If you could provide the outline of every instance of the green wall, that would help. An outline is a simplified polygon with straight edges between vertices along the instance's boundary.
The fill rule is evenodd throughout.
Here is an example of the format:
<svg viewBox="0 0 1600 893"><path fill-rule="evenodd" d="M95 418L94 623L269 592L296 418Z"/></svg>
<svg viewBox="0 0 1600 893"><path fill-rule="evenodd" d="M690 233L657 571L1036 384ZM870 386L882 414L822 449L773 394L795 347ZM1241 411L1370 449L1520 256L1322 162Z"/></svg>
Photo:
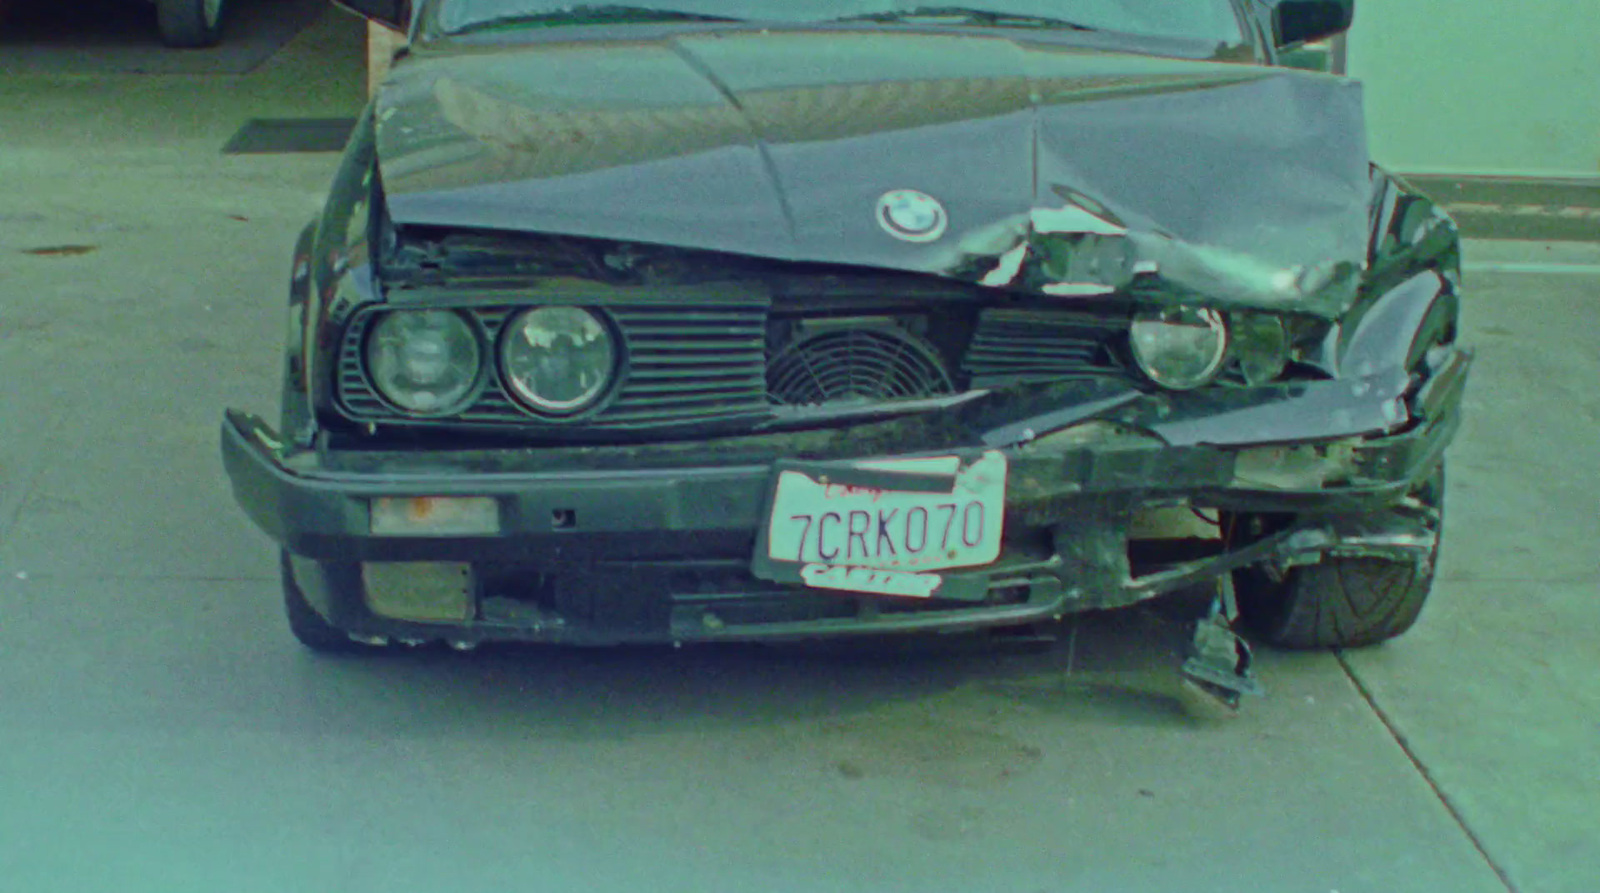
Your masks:
<svg viewBox="0 0 1600 893"><path fill-rule="evenodd" d="M1374 159L1392 169L1410 172L1575 177L1600 177L1600 0L1357 0L1356 24L1348 39L1348 72L1364 81Z"/></svg>

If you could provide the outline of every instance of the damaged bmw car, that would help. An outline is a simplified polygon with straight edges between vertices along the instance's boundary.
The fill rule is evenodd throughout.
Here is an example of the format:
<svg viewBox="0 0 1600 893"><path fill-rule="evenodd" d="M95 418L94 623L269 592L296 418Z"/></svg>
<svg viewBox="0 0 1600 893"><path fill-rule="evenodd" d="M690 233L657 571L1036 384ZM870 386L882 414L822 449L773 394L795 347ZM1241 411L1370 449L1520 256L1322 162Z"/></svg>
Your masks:
<svg viewBox="0 0 1600 893"><path fill-rule="evenodd" d="M1456 432L1471 352L1458 345L1459 239L1455 224L1428 199L1369 160L1358 81L1279 66L1281 53L1349 28L1354 0L995 0L961 8L887 0L681 0L597 6L542 0L346 0L411 38L351 136L322 215L303 231L294 259L279 419L227 411L221 452L238 503L282 549L283 591L292 632L314 650L356 650L399 642L680 643L1026 627L1204 586L1209 599L1185 673L1227 698L1255 687L1238 630L1285 647L1358 647L1404 633L1428 598L1440 539L1445 448Z"/></svg>

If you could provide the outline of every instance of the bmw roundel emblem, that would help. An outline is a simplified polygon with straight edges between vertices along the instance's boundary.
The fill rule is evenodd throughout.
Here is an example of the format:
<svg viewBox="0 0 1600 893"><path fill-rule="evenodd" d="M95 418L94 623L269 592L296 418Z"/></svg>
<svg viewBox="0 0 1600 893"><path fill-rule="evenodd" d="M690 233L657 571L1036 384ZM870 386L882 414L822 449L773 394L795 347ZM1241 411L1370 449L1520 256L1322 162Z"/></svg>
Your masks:
<svg viewBox="0 0 1600 893"><path fill-rule="evenodd" d="M939 239L945 232L948 226L948 218L944 207L933 197L916 190L903 189L887 192L878 199L876 215L879 225L891 236L909 242L930 242Z"/></svg>

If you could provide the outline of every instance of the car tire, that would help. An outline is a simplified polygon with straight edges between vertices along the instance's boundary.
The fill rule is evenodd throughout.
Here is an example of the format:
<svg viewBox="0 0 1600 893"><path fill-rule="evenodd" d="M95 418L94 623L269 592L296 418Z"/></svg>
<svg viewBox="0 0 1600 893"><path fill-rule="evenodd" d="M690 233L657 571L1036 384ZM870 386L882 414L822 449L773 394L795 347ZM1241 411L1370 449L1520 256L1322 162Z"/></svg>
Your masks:
<svg viewBox="0 0 1600 893"><path fill-rule="evenodd" d="M1247 568L1235 574L1240 619L1245 629L1267 644L1289 649L1353 648L1373 645L1401 635L1415 624L1431 592L1442 534L1444 475L1442 464L1413 494L1420 505L1433 511L1434 542L1425 562L1383 557L1327 555L1316 564L1293 567L1278 581L1259 568Z"/></svg>
<svg viewBox="0 0 1600 893"><path fill-rule="evenodd" d="M219 42L229 0L156 0L158 24L162 40L166 45L177 48L200 48L213 46Z"/></svg>
<svg viewBox="0 0 1600 893"><path fill-rule="evenodd" d="M329 654L348 654L372 651L379 647L355 641L346 633L330 624L309 602L295 579L288 552L280 550L280 569L285 611L291 632L302 645L315 652Z"/></svg>

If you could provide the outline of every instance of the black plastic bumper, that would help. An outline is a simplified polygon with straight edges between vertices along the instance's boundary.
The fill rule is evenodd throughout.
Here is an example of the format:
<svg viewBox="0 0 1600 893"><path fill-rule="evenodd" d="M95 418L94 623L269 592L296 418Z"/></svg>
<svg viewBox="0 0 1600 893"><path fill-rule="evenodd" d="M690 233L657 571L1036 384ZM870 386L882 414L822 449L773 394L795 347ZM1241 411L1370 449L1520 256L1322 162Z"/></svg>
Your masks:
<svg viewBox="0 0 1600 893"><path fill-rule="evenodd" d="M1011 625L1052 618L1072 611L1125 604L1192 584L1272 555L1280 540L1267 540L1141 578L1127 575L1127 518L1143 506L1184 503L1229 511L1326 514L1372 511L1399 500L1434 468L1455 431L1470 354L1458 351L1409 402L1410 422L1402 433L1301 442L1174 446L1153 435L1074 436L1072 427L1001 448L1007 454L1006 549L996 565L945 574L971 600L905 606L884 597L851 598L755 580L748 571L775 472L768 463L598 471L518 470L517 451L365 453L358 472L315 451L289 448L261 419L230 409L222 427L222 458L237 500L252 520L291 554L336 569L322 576L333 582L311 598L337 625L368 635L441 637L441 630L379 618L365 609L359 591L359 563L439 561L580 580L599 591L620 584L615 600L597 596L573 617L532 611L481 617L448 630L450 638L597 641L776 638ZM370 507L376 497L487 496L498 509L498 531L477 535L381 536L372 531ZM620 605L623 619L612 625L605 614Z"/></svg>

